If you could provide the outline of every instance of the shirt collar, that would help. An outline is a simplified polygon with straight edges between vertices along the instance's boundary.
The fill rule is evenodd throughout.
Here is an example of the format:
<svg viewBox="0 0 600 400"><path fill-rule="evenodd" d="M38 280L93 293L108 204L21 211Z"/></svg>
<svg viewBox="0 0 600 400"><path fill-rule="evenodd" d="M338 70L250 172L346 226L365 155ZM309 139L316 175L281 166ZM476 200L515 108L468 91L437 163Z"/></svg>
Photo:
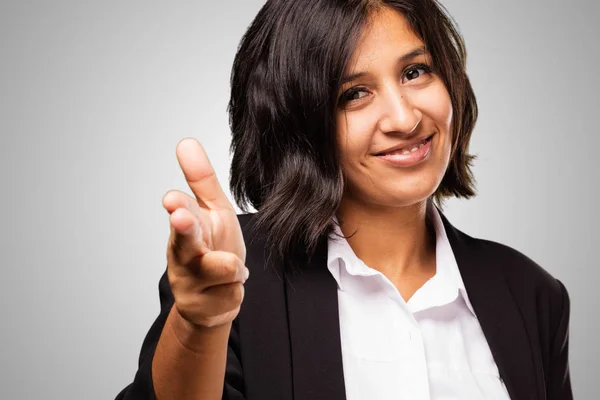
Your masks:
<svg viewBox="0 0 600 400"><path fill-rule="evenodd" d="M431 279L436 279L442 282L445 287L458 292L462 297L470 311L475 315L474 310L469 299L453 252L447 237L446 231L436 206L430 201L427 207L427 212L433 223L436 234L436 275ZM357 276L374 276L380 274L378 271L369 267L361 260L356 255L345 238L338 236L343 236L339 228L337 219L334 215L334 233L328 238L328 248L327 265L330 272L337 282L339 289L343 291L345 288L344 275L341 269L344 269L348 275ZM419 305L415 305L415 309L419 309Z"/></svg>
<svg viewBox="0 0 600 400"><path fill-rule="evenodd" d="M468 297L466 289L451 246L449 242L443 222L436 206L431 203L428 209L429 214L432 218L436 233L436 265L437 271L441 271L448 280L450 282L457 287L467 306L473 315L476 315Z"/></svg>

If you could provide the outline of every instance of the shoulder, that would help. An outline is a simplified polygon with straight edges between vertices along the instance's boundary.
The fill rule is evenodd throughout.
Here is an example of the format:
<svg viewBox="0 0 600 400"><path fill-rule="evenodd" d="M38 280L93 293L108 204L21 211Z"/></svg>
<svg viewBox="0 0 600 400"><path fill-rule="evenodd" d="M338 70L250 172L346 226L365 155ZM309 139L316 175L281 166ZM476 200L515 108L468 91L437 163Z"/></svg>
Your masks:
<svg viewBox="0 0 600 400"><path fill-rule="evenodd" d="M562 293L561 283L542 266L525 254L514 248L504 244L490 240L473 238L484 253L487 254L491 262L501 268L507 280L517 286L523 285L529 289L544 288L558 295Z"/></svg>
<svg viewBox="0 0 600 400"><path fill-rule="evenodd" d="M482 256L488 266L498 268L501 272L512 294L522 311L527 311L537 314L538 318L547 319L550 330L558 324L558 318L567 313L570 306L569 294L563 283L548 272L545 268L522 252L510 246L491 240L469 237L472 244Z"/></svg>
<svg viewBox="0 0 600 400"><path fill-rule="evenodd" d="M514 294L519 294L529 295L542 293L560 301L566 295L566 291L562 283L549 273L544 267L522 252L508 245L491 240L471 236L454 226L440 210L439 212L447 235L460 267L461 261L472 265L471 269L477 270L484 269L483 274L490 274L498 278L497 272L501 272L501 276Z"/></svg>
<svg viewBox="0 0 600 400"><path fill-rule="evenodd" d="M547 380L553 382L557 385L569 385L564 383L565 375L564 371L568 369L568 343L571 307L571 303L569 293L561 281L553 276L542 266L520 251L504 244L489 240L472 238L474 242L486 257L491 267L500 270L513 299L518 308L524 325L534 346L534 351L540 354ZM558 373L560 378L553 376L552 373Z"/></svg>
<svg viewBox="0 0 600 400"><path fill-rule="evenodd" d="M256 213L247 213L243 214L237 214L238 219L246 245L248 252L254 251L253 246L248 246L252 243L260 242L264 248L264 243L262 243L262 239L264 239L264 232L260 232L256 224L257 222Z"/></svg>
<svg viewBox="0 0 600 400"><path fill-rule="evenodd" d="M242 228L246 227L250 221L251 221L255 214L253 213L247 213L245 214L237 214L238 220Z"/></svg>
<svg viewBox="0 0 600 400"><path fill-rule="evenodd" d="M491 240L473 237L456 228L441 212L440 214L460 269L462 263L467 269L469 274L498 287L504 287L508 290L523 316L524 320L531 322L537 321L537 327L547 332L554 331L558 325L558 320L568 319L570 303L568 293L564 285L547 271L544 267L522 252L510 246Z"/></svg>

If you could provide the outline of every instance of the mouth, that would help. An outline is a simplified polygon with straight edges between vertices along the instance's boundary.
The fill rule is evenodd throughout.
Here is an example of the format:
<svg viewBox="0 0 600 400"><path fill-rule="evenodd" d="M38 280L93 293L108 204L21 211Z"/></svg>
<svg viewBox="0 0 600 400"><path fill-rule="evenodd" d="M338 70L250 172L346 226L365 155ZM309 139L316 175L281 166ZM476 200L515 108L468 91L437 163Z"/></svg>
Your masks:
<svg viewBox="0 0 600 400"><path fill-rule="evenodd" d="M417 139L417 140L402 146L396 146L382 152L375 154L376 156L399 155L407 155L418 150L429 143L434 135L432 134L422 139Z"/></svg>
<svg viewBox="0 0 600 400"><path fill-rule="evenodd" d="M385 162L386 163L395 167L413 167L423 162L428 159L431 153L431 146L433 134L425 138L400 147L396 147L381 153L376 154L376 158Z"/></svg>

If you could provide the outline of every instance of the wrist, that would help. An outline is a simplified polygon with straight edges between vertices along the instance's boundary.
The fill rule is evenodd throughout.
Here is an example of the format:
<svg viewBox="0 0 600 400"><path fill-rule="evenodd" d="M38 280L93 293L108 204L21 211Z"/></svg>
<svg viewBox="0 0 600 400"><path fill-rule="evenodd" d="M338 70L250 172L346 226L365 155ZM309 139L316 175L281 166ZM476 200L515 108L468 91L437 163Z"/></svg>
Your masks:
<svg viewBox="0 0 600 400"><path fill-rule="evenodd" d="M231 328L231 321L224 324L211 327L205 327L194 324L182 317L174 305L167 319L167 323L181 345L196 353L202 353L208 346L210 347L218 341L227 341Z"/></svg>

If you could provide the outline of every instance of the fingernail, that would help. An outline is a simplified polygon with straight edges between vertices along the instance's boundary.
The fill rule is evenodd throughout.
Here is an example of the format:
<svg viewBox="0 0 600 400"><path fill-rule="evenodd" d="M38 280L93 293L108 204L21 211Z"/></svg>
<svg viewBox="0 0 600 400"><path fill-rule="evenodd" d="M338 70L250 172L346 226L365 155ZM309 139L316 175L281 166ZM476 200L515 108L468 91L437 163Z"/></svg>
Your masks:
<svg viewBox="0 0 600 400"><path fill-rule="evenodd" d="M249 276L249 272L250 273L248 268L246 267L244 267L244 280L245 282L248 278Z"/></svg>

